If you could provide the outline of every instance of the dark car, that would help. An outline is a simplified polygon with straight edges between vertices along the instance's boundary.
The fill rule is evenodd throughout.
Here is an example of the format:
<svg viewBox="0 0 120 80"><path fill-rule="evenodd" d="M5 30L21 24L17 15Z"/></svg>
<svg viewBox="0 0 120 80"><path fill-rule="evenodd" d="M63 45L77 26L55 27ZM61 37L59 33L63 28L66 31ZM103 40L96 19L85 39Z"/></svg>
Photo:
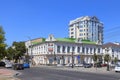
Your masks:
<svg viewBox="0 0 120 80"><path fill-rule="evenodd" d="M24 68L23 64L16 63L14 64L13 65L13 69L16 70L23 70Z"/></svg>
<svg viewBox="0 0 120 80"><path fill-rule="evenodd" d="M0 62L0 67L5 67L5 62L1 61Z"/></svg>
<svg viewBox="0 0 120 80"><path fill-rule="evenodd" d="M93 66L90 64L86 64L88 63L84 64L84 68L91 68Z"/></svg>
<svg viewBox="0 0 120 80"><path fill-rule="evenodd" d="M96 63L95 62L94 67L98 67L98 68L102 67L102 64L100 63Z"/></svg>

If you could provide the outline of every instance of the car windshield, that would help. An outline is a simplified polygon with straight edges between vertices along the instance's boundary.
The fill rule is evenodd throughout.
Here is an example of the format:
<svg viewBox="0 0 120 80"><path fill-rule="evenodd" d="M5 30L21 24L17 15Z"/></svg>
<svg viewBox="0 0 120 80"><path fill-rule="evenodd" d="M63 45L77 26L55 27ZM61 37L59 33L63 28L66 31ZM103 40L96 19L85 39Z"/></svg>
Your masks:
<svg viewBox="0 0 120 80"><path fill-rule="evenodd" d="M117 67L120 67L120 64L116 64Z"/></svg>

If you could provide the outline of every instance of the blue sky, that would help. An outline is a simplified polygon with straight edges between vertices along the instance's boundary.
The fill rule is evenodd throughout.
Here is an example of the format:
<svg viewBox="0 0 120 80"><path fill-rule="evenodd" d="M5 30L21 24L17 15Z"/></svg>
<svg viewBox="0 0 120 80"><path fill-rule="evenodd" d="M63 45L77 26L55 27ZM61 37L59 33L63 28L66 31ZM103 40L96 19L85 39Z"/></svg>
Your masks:
<svg viewBox="0 0 120 80"><path fill-rule="evenodd" d="M100 20L100 21L104 23L104 42L113 42L115 41L120 42L120 36L119 38L120 30L120 0L0 0L0 25L2 25L6 33L5 37L7 38L6 43L9 45L11 45L13 41L24 41L28 40L28 36L32 38L30 39L41 37L47 38L49 34L54 34L55 37L59 38L64 37L68 37L68 27L69 21L75 19L79 17L88 15L89 16L97 16Z"/></svg>

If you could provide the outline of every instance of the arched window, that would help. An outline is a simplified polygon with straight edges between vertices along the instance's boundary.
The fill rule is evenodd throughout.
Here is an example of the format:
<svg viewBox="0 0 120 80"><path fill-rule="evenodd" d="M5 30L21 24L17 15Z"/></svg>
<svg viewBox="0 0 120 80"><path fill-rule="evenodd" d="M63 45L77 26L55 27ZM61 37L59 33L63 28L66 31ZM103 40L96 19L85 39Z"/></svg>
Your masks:
<svg viewBox="0 0 120 80"><path fill-rule="evenodd" d="M75 47L72 47L72 52L76 51L75 50Z"/></svg>
<svg viewBox="0 0 120 80"><path fill-rule="evenodd" d="M62 52L65 53L65 46L63 46Z"/></svg>
<svg viewBox="0 0 120 80"><path fill-rule="evenodd" d="M80 47L78 47L77 51L79 54L80 50Z"/></svg>
<svg viewBox="0 0 120 80"><path fill-rule="evenodd" d="M86 53L88 53L88 48L86 48Z"/></svg>
<svg viewBox="0 0 120 80"><path fill-rule="evenodd" d="M60 53L60 46L57 46L57 52Z"/></svg>
<svg viewBox="0 0 120 80"><path fill-rule="evenodd" d="M67 51L69 54L70 50L70 47L68 46Z"/></svg>
<svg viewBox="0 0 120 80"><path fill-rule="evenodd" d="M100 53L100 48L98 48L98 53Z"/></svg>
<svg viewBox="0 0 120 80"><path fill-rule="evenodd" d="M86 52L85 51L83 46L82 49L82 53Z"/></svg>

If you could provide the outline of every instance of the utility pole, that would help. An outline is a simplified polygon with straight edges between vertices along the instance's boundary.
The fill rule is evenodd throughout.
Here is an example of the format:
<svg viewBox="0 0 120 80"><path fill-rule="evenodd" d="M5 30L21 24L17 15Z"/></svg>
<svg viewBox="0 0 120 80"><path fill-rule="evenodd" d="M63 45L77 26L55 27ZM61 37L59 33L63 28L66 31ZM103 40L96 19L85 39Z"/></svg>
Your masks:
<svg viewBox="0 0 120 80"><path fill-rule="evenodd" d="M55 65L56 59L56 55L54 51L54 67Z"/></svg>
<svg viewBox="0 0 120 80"><path fill-rule="evenodd" d="M30 57L31 61L31 65L33 65L33 55L32 51L33 47L31 37L28 36L30 46L29 44L29 47L31 51L29 52L31 52Z"/></svg>

